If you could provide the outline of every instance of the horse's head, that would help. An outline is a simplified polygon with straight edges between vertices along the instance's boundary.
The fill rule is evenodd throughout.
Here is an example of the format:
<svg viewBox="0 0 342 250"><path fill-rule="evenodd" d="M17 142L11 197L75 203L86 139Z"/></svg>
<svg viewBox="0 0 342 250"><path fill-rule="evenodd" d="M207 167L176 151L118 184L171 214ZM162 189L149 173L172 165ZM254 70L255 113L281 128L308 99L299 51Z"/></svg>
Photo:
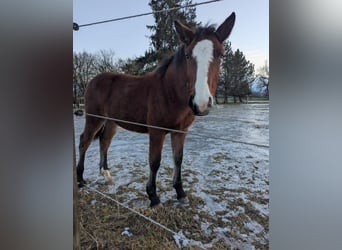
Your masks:
<svg viewBox="0 0 342 250"><path fill-rule="evenodd" d="M188 83L191 87L191 91L189 101L189 105L195 115L207 115L209 112L209 108L214 102L213 96L215 95L219 76L220 62L220 57L224 54L223 42L230 34L235 22L235 13L233 12L216 30L211 26L198 28L195 32L183 24L178 21L175 21L175 27L180 39L184 44L184 50L187 66L187 79Z"/></svg>

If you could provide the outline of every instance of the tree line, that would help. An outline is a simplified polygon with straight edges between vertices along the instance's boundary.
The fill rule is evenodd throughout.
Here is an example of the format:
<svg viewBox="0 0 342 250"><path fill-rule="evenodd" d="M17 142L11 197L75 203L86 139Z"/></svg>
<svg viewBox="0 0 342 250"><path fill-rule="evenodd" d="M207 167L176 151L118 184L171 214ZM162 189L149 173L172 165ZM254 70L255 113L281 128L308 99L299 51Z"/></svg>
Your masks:
<svg viewBox="0 0 342 250"><path fill-rule="evenodd" d="M188 7L167 12L155 12L155 11L173 8L192 4L192 0L166 0L162 1L156 0L150 0L149 5L154 13L153 15L155 20L154 25L146 25L151 32L149 47L142 56L124 59L115 59L115 53L111 50L102 50L96 53L83 52L73 53L73 84L74 102L83 97L86 85L93 77L99 73L109 71L137 75L142 75L154 69L162 58L169 55L175 51L179 45L179 41L177 36L173 27L173 21L177 19L188 26L194 28L202 23L196 22L196 7ZM233 52L230 41L224 43L225 53L222 58L219 81L217 91L215 96L217 101L220 99L227 104L228 100L228 96L240 97L250 95L249 86L250 82L255 78L255 74L254 65L246 59L242 51L238 49ZM268 67L262 70L268 73Z"/></svg>

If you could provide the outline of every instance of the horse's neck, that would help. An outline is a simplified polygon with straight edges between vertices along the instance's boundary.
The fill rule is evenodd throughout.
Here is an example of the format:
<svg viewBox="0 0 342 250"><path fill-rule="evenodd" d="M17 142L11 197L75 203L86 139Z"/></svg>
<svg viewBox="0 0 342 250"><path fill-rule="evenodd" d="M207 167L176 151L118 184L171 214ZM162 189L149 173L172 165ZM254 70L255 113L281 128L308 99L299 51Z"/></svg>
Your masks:
<svg viewBox="0 0 342 250"><path fill-rule="evenodd" d="M188 98L189 91L188 87L186 74L182 65L174 62L169 65L169 67L166 72L163 83L165 88L166 88L170 91L176 96L181 100L179 101L186 100L187 102Z"/></svg>

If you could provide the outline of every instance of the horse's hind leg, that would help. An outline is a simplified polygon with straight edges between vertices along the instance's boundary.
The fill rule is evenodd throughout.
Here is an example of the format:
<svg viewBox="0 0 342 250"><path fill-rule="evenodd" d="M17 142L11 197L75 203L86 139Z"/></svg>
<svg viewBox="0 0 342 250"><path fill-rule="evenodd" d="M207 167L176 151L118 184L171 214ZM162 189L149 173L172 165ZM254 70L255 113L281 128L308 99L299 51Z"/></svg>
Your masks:
<svg viewBox="0 0 342 250"><path fill-rule="evenodd" d="M84 186L85 182L83 178L84 166L85 154L95 135L101 128L103 126L104 120L87 116L86 118L86 122L84 130L80 137L79 148L79 160L77 166L77 180L79 187Z"/></svg>
<svg viewBox="0 0 342 250"><path fill-rule="evenodd" d="M100 169L100 173L105 177L106 181L108 184L112 184L113 182L108 166L107 159L107 155L108 149L111 143L111 141L113 137L117 131L117 125L113 122L108 120L105 124L104 129L100 135L99 140L100 138L100 163L99 165Z"/></svg>
<svg viewBox="0 0 342 250"><path fill-rule="evenodd" d="M177 195L177 199L180 201L185 202L186 200L186 195L184 191L182 186L181 173L181 168L183 157L183 150L185 138L186 134L176 133L171 133L171 140L174 163L174 164L173 187L175 188Z"/></svg>

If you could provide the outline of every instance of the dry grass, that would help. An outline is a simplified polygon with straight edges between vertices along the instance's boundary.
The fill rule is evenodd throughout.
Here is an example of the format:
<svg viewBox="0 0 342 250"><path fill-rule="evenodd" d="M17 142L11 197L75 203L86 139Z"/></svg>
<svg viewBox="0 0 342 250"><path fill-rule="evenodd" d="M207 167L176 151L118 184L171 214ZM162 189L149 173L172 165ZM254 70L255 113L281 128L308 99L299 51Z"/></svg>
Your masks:
<svg viewBox="0 0 342 250"><path fill-rule="evenodd" d="M137 215L94 192L82 189L79 193L80 236L82 249L179 249L171 233ZM162 207L154 208L140 208L134 209L139 212L164 225L170 229L176 232L182 231L187 238L207 245L206 249L239 249L231 244L227 239L231 239L235 242L240 242L239 234L244 233L248 233L243 224L251 217L268 229L268 218L261 217L250 203L245 203L241 200L237 200L231 203L232 208L238 206L245 208L245 213L241 213L237 216L231 219L231 223L234 224L234 229L230 231L229 236L226 232L226 240L217 236L213 229L205 232L201 228L202 221L211 225L208 229L212 229L215 225L223 228L229 226L220 219L220 214L213 216L203 211L199 212L197 206L204 203L199 197L188 195L189 204L185 205L175 205L173 201L167 201ZM254 243L256 249L267 249L269 244ZM203 249L198 246L190 244L183 249ZM122 234L126 227L132 235L131 237ZM147 199L143 195L140 199ZM117 199L114 194L110 196Z"/></svg>

